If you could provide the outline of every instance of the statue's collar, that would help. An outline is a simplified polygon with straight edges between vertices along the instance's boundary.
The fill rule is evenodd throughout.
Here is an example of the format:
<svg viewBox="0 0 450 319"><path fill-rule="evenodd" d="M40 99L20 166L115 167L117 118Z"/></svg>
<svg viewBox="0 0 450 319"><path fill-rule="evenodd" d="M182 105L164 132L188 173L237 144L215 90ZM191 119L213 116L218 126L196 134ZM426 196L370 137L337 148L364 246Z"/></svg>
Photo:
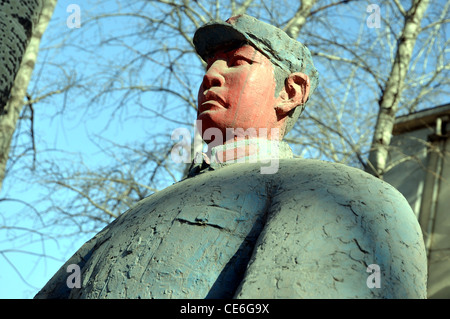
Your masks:
<svg viewBox="0 0 450 319"><path fill-rule="evenodd" d="M216 146L211 149L210 155L203 153L197 153L190 168L188 177L194 176L208 169L212 171L231 164L242 163L250 163L265 162L274 159L284 159L293 158L293 154L291 149L287 143L283 141L275 141L264 139L247 139Z"/></svg>

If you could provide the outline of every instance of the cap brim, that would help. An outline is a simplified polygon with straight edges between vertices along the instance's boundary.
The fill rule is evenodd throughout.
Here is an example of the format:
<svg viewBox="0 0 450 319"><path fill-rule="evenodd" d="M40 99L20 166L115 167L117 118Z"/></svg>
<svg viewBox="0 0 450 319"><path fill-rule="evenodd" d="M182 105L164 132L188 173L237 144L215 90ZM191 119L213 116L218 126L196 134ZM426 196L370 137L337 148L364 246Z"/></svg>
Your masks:
<svg viewBox="0 0 450 319"><path fill-rule="evenodd" d="M222 47L227 46L236 42L247 42L248 40L245 35L237 30L231 25L224 22L216 21L205 25L199 28L194 34L193 43L197 52L201 57L202 59L206 61L208 57L214 54L218 49Z"/></svg>

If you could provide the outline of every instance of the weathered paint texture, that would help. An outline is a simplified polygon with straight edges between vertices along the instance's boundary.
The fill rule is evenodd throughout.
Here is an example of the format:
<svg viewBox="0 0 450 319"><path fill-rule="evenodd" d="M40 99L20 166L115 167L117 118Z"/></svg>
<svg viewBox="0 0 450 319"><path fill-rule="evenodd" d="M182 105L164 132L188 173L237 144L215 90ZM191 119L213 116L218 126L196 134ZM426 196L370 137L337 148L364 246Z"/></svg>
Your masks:
<svg viewBox="0 0 450 319"><path fill-rule="evenodd" d="M301 43L290 37L284 32L278 28L269 24L263 22L245 14L229 18L227 21L212 21L199 28L193 38L193 42L198 53L205 61L214 54L218 47L235 42L238 40L248 43L270 58L271 62L290 73L299 72L307 74L311 81L311 92L313 92L318 83L318 72L314 66L309 49Z"/></svg>
<svg viewBox="0 0 450 319"><path fill-rule="evenodd" d="M295 103L295 107L278 103L273 105L277 110L277 118L287 118L282 130L282 136L292 129L293 125L304 109L308 99L313 93L319 82L319 74L313 63L309 49L300 42L292 38L282 30L245 14L230 17L227 21L212 21L199 28L194 34L193 43L197 52L206 63L211 57L215 57L217 53L224 49L228 50L237 44L246 44L254 48L264 56L273 66L273 76L260 76L260 85L267 91L273 91L268 85L272 85L276 78L276 94L282 88L289 88L279 95ZM240 108L250 107L259 108L257 104L247 104L241 103ZM234 94L243 93L245 89L243 88ZM297 95L291 96L294 91ZM220 86L217 81L215 86ZM296 86L300 87L294 90Z"/></svg>
<svg viewBox="0 0 450 319"><path fill-rule="evenodd" d="M218 52L208 60L208 67L199 90L198 99L198 115L197 119L202 121L202 136L206 135L206 131L215 128L220 129L223 139L214 138L216 143L223 144L227 135L226 128L241 128L244 135L246 131L248 137L257 137L261 128L268 130L279 125L274 106L276 102L275 93L275 84L271 62L249 44L235 49Z"/></svg>
<svg viewBox="0 0 450 319"><path fill-rule="evenodd" d="M276 174L260 174L261 164L234 164L181 181L143 200L104 229L85 245L64 265L35 298L313 298L426 298L426 257L420 228L412 210L402 195L391 186L360 170L342 165L315 160L283 159ZM81 288L69 289L66 284L67 268L71 263L81 266ZM367 288L367 266L371 264L378 264L381 270L381 288Z"/></svg>

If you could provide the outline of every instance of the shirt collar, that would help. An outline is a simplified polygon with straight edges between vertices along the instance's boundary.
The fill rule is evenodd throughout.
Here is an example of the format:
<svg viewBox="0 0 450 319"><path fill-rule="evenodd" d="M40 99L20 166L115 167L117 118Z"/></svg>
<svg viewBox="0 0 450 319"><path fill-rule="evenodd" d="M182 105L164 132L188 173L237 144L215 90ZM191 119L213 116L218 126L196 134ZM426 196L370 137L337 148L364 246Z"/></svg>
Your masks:
<svg viewBox="0 0 450 319"><path fill-rule="evenodd" d="M255 163L272 159L286 159L293 158L293 154L289 145L284 141L275 141L264 139L247 139L212 147L210 156L204 153L197 153L189 170L189 177L191 177L201 173L207 169L210 170L215 170L228 165L240 163Z"/></svg>

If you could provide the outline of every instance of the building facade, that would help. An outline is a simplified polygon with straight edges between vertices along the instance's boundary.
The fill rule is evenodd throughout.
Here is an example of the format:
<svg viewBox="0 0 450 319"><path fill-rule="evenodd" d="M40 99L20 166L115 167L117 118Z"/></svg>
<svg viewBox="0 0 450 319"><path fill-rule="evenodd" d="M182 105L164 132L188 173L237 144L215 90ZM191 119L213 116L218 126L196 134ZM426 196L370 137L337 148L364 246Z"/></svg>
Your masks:
<svg viewBox="0 0 450 319"><path fill-rule="evenodd" d="M395 123L384 180L395 187L405 196L416 215L422 228L428 259L428 298L450 298L450 137L450 103L397 118Z"/></svg>

